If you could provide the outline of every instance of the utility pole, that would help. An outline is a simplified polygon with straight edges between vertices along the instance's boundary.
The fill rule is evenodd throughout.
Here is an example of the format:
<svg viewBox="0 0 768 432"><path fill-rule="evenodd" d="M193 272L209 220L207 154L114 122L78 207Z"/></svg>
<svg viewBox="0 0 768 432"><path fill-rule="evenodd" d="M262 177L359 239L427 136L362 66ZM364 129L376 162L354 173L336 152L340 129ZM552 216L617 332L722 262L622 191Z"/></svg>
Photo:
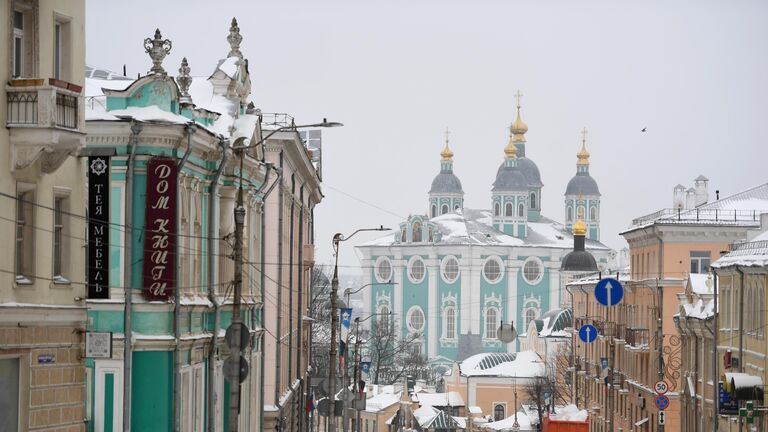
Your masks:
<svg viewBox="0 0 768 432"><path fill-rule="evenodd" d="M656 347L658 355L658 368L657 373L659 382L664 379L663 341L663 286L658 284L658 279L657 281L657 297L658 309L656 331ZM665 432L665 425L657 425L657 432Z"/></svg>
<svg viewBox="0 0 768 432"><path fill-rule="evenodd" d="M234 212L235 226L235 233L233 253L234 263L234 280L233 289L234 293L233 306L232 328L233 334L232 346L230 346L231 356L234 356L239 367L242 347L240 346L242 323L240 309L241 308L242 278L243 258L242 254L243 246L243 239L245 212L243 198L242 175L241 175ZM238 420L240 409L240 378L238 375L238 379L230 381L229 418L228 430L231 432L237 432L239 424ZM242 170L244 155L244 150L240 150L240 171L242 174Z"/></svg>

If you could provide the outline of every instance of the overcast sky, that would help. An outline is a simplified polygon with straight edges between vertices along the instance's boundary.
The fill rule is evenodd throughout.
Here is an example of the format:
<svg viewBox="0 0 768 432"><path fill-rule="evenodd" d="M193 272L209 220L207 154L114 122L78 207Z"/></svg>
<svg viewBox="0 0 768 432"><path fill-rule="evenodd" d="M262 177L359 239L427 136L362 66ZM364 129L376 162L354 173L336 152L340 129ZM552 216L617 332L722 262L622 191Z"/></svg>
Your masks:
<svg viewBox="0 0 768 432"><path fill-rule="evenodd" d="M208 75L229 50L226 38L231 18L237 16L244 39L241 48L250 63L253 102L265 112L288 112L301 124L326 118L345 123L345 127L324 131L323 153L324 199L316 210L317 261L331 261L331 238L335 232L349 233L358 228L383 225L393 227L410 214L427 213L427 191L439 168L439 155L448 126L455 155L454 170L463 183L467 208L489 208L490 192L515 113L514 92L522 91L523 117L528 126L526 155L539 165L543 182L543 215L563 222L563 194L568 180L574 175L581 128L587 127L592 174L602 191L602 241L617 250L626 244L618 234L633 218L672 205L672 188L680 182L688 188L699 173L709 177L712 200L716 188L725 196L767 181L768 135L765 118L768 83L768 2L760 1L550 1L466 1L216 1L137 1L89 0L87 4L87 63L116 71L126 65L129 76L147 72L152 65L141 44L157 27L174 45L163 66L175 76L182 56L187 56L193 75ZM347 271L357 271L352 241L342 247L341 261Z"/></svg>

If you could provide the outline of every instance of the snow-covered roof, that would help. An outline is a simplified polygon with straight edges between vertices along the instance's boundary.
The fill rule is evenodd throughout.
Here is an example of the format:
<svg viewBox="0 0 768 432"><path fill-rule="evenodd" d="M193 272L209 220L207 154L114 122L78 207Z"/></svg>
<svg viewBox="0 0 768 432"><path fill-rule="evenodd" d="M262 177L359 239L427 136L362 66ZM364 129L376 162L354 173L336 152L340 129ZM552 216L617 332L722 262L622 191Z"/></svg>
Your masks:
<svg viewBox="0 0 768 432"><path fill-rule="evenodd" d="M464 406L464 401L462 397L458 392L452 391L445 393L420 393L416 394L416 397L421 406L431 406L436 407L453 406Z"/></svg>
<svg viewBox="0 0 768 432"><path fill-rule="evenodd" d="M465 209L434 217L429 221L436 225L439 233L434 244L455 245L517 246L530 247L553 247L567 249L573 249L573 236L562 224L542 216L539 222L527 222L527 236L522 239L505 234L493 227L492 214L489 210ZM398 244L396 240L398 233L391 233L379 238L362 244L361 247L380 246L390 246ZM608 247L597 241L587 239L586 244L586 249L608 249Z"/></svg>
<svg viewBox="0 0 768 432"><path fill-rule="evenodd" d="M742 243L735 246L734 250L722 256L716 261L712 263L712 267L717 268L722 268L735 266L744 267L764 267L768 266L768 232L760 235L751 241Z"/></svg>
<svg viewBox="0 0 768 432"><path fill-rule="evenodd" d="M374 413L382 410L387 408L400 401L401 393L382 393L374 396L366 400L366 412L370 412Z"/></svg>
<svg viewBox="0 0 768 432"><path fill-rule="evenodd" d="M564 330L568 327L572 327L573 317L571 309L569 308L562 309L558 308L546 312L540 319L534 320L536 323L539 337L570 337L569 333Z"/></svg>
<svg viewBox="0 0 768 432"><path fill-rule="evenodd" d="M522 351L517 353L483 353L474 355L459 363L460 373L465 376L485 376L518 377L524 378L538 376L544 374L544 363L534 351Z"/></svg>
<svg viewBox="0 0 768 432"><path fill-rule="evenodd" d="M481 427L498 431L512 431L516 419L514 415L498 421L478 425ZM518 431L534 431L536 429L524 411L519 411L517 414L517 423L519 427Z"/></svg>
<svg viewBox="0 0 768 432"><path fill-rule="evenodd" d="M709 274L689 274L688 281L691 288L692 293L697 294L712 294L713 290L714 284L711 279L713 277ZM709 285L706 281L710 280Z"/></svg>
<svg viewBox="0 0 768 432"><path fill-rule="evenodd" d="M576 405L570 404L555 410L557 411L548 417L553 420L566 421L583 422L588 419L588 412L585 410L580 410Z"/></svg>

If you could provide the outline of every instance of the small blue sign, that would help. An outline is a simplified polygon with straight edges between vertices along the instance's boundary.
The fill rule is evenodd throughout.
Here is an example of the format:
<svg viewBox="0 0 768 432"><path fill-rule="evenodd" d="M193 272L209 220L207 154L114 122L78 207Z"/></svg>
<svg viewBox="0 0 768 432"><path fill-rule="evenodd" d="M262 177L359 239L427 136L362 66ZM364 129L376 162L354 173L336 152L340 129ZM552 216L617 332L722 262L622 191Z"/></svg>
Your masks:
<svg viewBox="0 0 768 432"><path fill-rule="evenodd" d="M608 367L608 358L606 357L601 357L601 365L602 369L607 369Z"/></svg>
<svg viewBox="0 0 768 432"><path fill-rule="evenodd" d="M598 335L598 331L596 327L590 324L587 324L582 326L579 330L579 337L583 342L587 343L591 343L596 340Z"/></svg>
<svg viewBox="0 0 768 432"><path fill-rule="evenodd" d="M595 288L595 297L599 303L605 306L613 306L620 303L623 297L624 291L623 287L619 281L613 278L605 278L598 282Z"/></svg>
<svg viewBox="0 0 768 432"><path fill-rule="evenodd" d="M654 400L654 402L657 408L658 409L662 411L669 407L670 402L669 398L665 395L657 395Z"/></svg>

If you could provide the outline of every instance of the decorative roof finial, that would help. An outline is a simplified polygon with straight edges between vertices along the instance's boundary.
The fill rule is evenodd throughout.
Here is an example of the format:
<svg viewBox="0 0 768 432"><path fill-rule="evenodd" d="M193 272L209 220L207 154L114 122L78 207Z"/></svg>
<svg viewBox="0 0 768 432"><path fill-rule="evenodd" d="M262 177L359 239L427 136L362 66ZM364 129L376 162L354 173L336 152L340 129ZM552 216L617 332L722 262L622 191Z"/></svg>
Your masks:
<svg viewBox="0 0 768 432"><path fill-rule="evenodd" d="M162 66L162 62L172 48L172 42L167 39L163 40L160 30L156 29L153 39L147 38L144 41L145 52L148 53L153 63L153 66L149 72L150 74L154 73L155 74L166 75L166 72Z"/></svg>
<svg viewBox="0 0 768 432"><path fill-rule="evenodd" d="M577 165L589 165L589 159L590 155L586 148L586 143L587 129L583 128L581 132L582 136L582 146L580 150L577 154Z"/></svg>
<svg viewBox="0 0 768 432"><path fill-rule="evenodd" d="M517 137L515 129L515 123L512 123L509 128L510 132L510 138L507 145L504 149L504 154L505 152L506 159L513 159L517 157L517 147L515 144L515 138Z"/></svg>
<svg viewBox="0 0 768 432"><path fill-rule="evenodd" d="M442 160L444 161L448 161L452 160L454 154L449 147L449 140L450 132L448 128L446 128L445 133L445 146L441 153Z"/></svg>
<svg viewBox="0 0 768 432"><path fill-rule="evenodd" d="M586 236L587 227L583 219L584 215L583 214L583 208L579 205L577 215L577 221L573 225L572 230L573 236Z"/></svg>
<svg viewBox="0 0 768 432"><path fill-rule="evenodd" d="M189 88L191 84L192 80L190 73L191 70L189 66L185 56L182 60L181 65L179 69L179 74L176 80L179 86L180 92L180 103L191 103L192 101L189 92Z"/></svg>
<svg viewBox="0 0 768 432"><path fill-rule="evenodd" d="M236 18L232 17L231 26L229 30L229 35L227 36L227 40L231 47L228 57L237 57L241 59L243 58L243 55L239 48L240 48L240 44L243 38L240 33L240 29L237 22Z"/></svg>
<svg viewBox="0 0 768 432"><path fill-rule="evenodd" d="M520 111L521 105L520 101L522 97L522 93L518 90L514 95L516 99L517 117L510 129L513 135L514 135L513 140L516 142L525 142L524 134L528 131L528 126L522 121Z"/></svg>

